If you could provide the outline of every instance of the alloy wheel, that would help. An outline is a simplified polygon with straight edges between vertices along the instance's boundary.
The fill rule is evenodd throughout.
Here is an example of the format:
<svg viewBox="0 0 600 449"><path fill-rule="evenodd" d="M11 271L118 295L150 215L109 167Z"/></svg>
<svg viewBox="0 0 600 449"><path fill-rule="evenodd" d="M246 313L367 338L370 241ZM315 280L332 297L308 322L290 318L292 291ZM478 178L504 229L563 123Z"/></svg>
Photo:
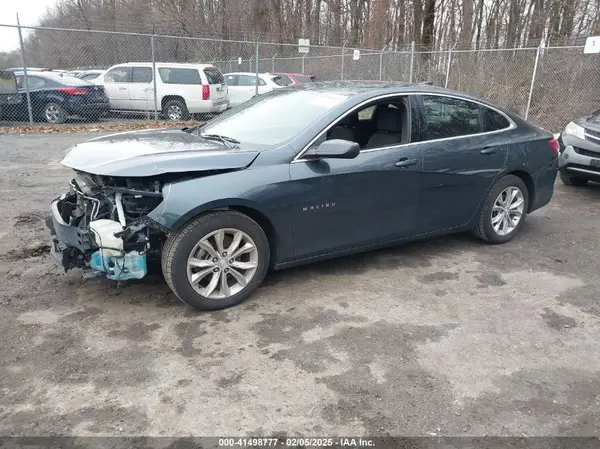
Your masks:
<svg viewBox="0 0 600 449"><path fill-rule="evenodd" d="M223 228L212 232L204 236L194 247L190 253L187 263L187 272L188 280L193 289L205 298L212 299L226 299L242 291L253 278L258 268L259 253L255 243L249 235L237 229L229 228Z"/></svg>
<svg viewBox="0 0 600 449"><path fill-rule="evenodd" d="M491 214L491 221L492 227L495 233L500 236L505 236L513 232L520 222L524 213L525 202L523 192L517 187L509 186L500 193L494 203Z"/></svg>
<svg viewBox="0 0 600 449"><path fill-rule="evenodd" d="M50 104L46 106L45 111L45 116L46 120L50 123L56 123L60 118L61 113L58 107L59 106L53 105L55 104Z"/></svg>
<svg viewBox="0 0 600 449"><path fill-rule="evenodd" d="M181 120L183 116L183 112L180 106L173 104L175 105L171 105L168 107L167 114L168 118L172 121L177 121Z"/></svg>

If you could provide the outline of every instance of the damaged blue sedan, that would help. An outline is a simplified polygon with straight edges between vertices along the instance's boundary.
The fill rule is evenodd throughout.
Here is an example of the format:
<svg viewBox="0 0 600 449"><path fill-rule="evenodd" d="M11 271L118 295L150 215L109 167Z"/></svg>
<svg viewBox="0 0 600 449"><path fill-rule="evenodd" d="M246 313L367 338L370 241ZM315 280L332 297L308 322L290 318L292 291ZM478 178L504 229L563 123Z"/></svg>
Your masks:
<svg viewBox="0 0 600 449"><path fill-rule="evenodd" d="M118 281L146 276L150 262L159 260L167 284L182 301L200 310L215 310L239 304L258 288L269 269L278 269L437 235L467 231L490 244L510 241L523 226L527 214L551 202L557 170L558 144L551 134L492 104L452 91L419 84L319 83L296 88L285 88L257 97L205 124L194 127L121 133L97 138L72 147L61 163L75 170L69 191L53 201L47 222L52 234L52 249L65 269L82 268Z"/></svg>

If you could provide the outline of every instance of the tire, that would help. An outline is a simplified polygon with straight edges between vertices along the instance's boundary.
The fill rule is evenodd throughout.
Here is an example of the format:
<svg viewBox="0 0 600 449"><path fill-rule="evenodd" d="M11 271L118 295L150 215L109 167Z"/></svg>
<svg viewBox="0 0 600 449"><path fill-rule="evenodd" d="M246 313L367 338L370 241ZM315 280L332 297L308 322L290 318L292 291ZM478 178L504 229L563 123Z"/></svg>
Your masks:
<svg viewBox="0 0 600 449"><path fill-rule="evenodd" d="M262 228L251 218L237 211L219 211L208 213L194 219L178 232L170 235L164 245L162 255L162 271L167 284L179 299L190 306L203 311L219 310L239 304L250 296L261 284L269 267L270 253L269 242ZM235 253L249 244L256 249L247 251L240 256L231 259L225 255L227 249L234 243L237 233L243 234ZM216 238L223 231L222 248L226 251L216 255L218 247ZM188 261L193 255L196 266L189 265ZM208 244L212 248L211 252L205 250ZM239 281L241 275L245 285ZM191 283L195 279L195 288Z"/></svg>
<svg viewBox="0 0 600 449"><path fill-rule="evenodd" d="M497 181L490 190L481 209L477 226L473 232L476 237L486 242L493 244L498 244L507 242L513 239L522 227L526 218L529 201L529 193L527 187L521 178L513 175L507 175ZM508 207L506 210L510 209L515 216L508 215L512 221L500 219L500 224L496 218L502 215L506 215L504 211L494 210L495 206L498 201L502 202L502 198L506 198L505 193L509 189L518 189L522 198L522 208L518 222L514 225L514 220L516 217L516 212L519 208ZM519 201L517 201L518 195L516 193L510 206L516 205ZM497 231L493 226L500 226L501 228ZM505 234L500 233L504 227ZM503 197L499 197L502 193ZM495 220L494 224L491 220Z"/></svg>
<svg viewBox="0 0 600 449"><path fill-rule="evenodd" d="M561 180L565 185L572 186L584 186L589 182L587 181L589 180L576 177L571 177L562 171L560 171L559 174Z"/></svg>
<svg viewBox="0 0 600 449"><path fill-rule="evenodd" d="M177 121L183 121L188 120L190 116L185 103L183 100L173 99L166 102L163 108L163 114L167 120L176 122Z"/></svg>
<svg viewBox="0 0 600 449"><path fill-rule="evenodd" d="M47 122L53 124L59 124L64 123L67 117L66 111L64 109L60 104L51 102L45 104L42 113L42 118Z"/></svg>

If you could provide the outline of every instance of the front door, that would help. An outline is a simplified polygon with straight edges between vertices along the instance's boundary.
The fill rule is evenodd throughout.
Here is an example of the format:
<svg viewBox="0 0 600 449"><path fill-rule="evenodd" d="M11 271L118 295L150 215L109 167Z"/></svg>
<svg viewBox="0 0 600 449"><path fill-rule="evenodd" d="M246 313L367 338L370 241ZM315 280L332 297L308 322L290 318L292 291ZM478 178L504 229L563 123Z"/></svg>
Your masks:
<svg viewBox="0 0 600 449"><path fill-rule="evenodd" d="M324 159L313 161L294 161L290 166L291 190L293 208L295 256L301 258L400 239L416 233L416 228L422 172L422 154L420 144L410 144L410 115L403 119L404 126L402 143L392 144L382 142L381 146L366 144L355 159Z"/></svg>

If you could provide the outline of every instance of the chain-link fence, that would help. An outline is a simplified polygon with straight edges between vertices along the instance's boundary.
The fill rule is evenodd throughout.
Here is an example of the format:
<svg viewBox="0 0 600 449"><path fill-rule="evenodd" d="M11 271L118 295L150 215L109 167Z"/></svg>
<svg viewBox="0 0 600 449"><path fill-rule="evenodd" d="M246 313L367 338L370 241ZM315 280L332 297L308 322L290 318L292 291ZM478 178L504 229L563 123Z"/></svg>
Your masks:
<svg viewBox="0 0 600 449"><path fill-rule="evenodd" d="M550 130L558 131L571 120L600 108L597 93L600 89L600 55L584 54L581 46L502 49L416 51L414 45L399 51L311 45L308 53L300 53L296 44L241 41L90 30L60 29L9 26L16 35L23 34L22 44L18 50L0 55L0 69L12 68L18 80L19 104L3 104L0 94L0 118L6 120L63 122L77 116L92 120L120 117L141 117L163 120L204 119L273 88L272 76L256 80L256 73L309 74L320 80L368 80L418 82L426 81L485 99L502 106ZM205 64L218 68L220 72L197 64ZM293 75L278 81L292 82Z"/></svg>

